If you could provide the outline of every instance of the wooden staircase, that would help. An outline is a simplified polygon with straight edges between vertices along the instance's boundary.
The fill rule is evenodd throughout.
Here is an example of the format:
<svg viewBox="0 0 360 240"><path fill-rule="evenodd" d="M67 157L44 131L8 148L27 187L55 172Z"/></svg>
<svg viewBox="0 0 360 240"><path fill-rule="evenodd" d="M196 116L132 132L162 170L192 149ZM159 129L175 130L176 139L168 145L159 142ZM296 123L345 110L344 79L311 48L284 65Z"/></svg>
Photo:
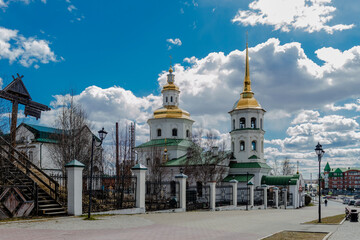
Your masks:
<svg viewBox="0 0 360 240"><path fill-rule="evenodd" d="M22 154L12 147L0 136L0 186L13 186L20 190L20 191L26 200L34 200L35 205L34 210L35 215L56 216L66 215L66 210L58 201L58 195L59 184L45 173Z"/></svg>

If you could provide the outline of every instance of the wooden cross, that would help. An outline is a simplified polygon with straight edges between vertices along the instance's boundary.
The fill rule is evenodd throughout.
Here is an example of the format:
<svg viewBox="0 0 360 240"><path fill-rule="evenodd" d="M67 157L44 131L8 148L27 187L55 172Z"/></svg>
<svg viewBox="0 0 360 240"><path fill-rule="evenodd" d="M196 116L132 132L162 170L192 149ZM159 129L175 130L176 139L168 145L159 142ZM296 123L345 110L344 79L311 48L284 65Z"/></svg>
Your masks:
<svg viewBox="0 0 360 240"><path fill-rule="evenodd" d="M16 79L13 75L13 81L7 86L2 90L0 90L0 98L8 100L12 102L12 112L10 132L11 144L14 148L16 145L16 131L17 123L18 105L20 104L25 105L25 116L32 116L38 119L41 117L41 111L47 111L52 110L48 106L32 101L30 95L27 90L22 80L23 76L17 75Z"/></svg>

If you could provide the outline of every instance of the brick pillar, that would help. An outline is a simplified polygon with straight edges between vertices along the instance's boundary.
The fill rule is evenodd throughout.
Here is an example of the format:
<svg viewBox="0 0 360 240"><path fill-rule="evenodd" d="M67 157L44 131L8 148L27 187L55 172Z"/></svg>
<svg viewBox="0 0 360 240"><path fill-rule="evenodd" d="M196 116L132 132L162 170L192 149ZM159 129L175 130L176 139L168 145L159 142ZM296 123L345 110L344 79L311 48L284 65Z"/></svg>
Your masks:
<svg viewBox="0 0 360 240"><path fill-rule="evenodd" d="M210 190L210 210L215 210L216 200L216 182L209 182Z"/></svg>
<svg viewBox="0 0 360 240"><path fill-rule="evenodd" d="M233 205L235 208L237 205L237 189L238 181L234 179L233 179L229 181L232 187L233 193L232 197Z"/></svg>
<svg viewBox="0 0 360 240"><path fill-rule="evenodd" d="M263 188L264 194L264 209L267 209L267 189L268 189L267 185L262 185L261 188Z"/></svg>
<svg viewBox="0 0 360 240"><path fill-rule="evenodd" d="M141 164L138 164L131 168L132 172L136 175L137 179L136 186L136 208L140 208L145 210L145 193L146 195L145 188L145 175L147 170L146 166L145 166Z"/></svg>
<svg viewBox="0 0 360 240"><path fill-rule="evenodd" d="M180 208L186 211L186 180L188 177L188 176L182 173L179 174L174 177L179 181L180 193L180 200L179 198L180 204Z"/></svg>
<svg viewBox="0 0 360 240"><path fill-rule="evenodd" d="M67 174L67 194L68 214L70 215L79 216L77 215L82 215L82 194L83 184L82 173L85 166L85 165L80 162L76 160L74 160L65 165L65 166Z"/></svg>
<svg viewBox="0 0 360 240"><path fill-rule="evenodd" d="M276 187L274 187L273 190L274 190L275 200L275 208L278 209L279 201L278 195L279 193L279 189Z"/></svg>

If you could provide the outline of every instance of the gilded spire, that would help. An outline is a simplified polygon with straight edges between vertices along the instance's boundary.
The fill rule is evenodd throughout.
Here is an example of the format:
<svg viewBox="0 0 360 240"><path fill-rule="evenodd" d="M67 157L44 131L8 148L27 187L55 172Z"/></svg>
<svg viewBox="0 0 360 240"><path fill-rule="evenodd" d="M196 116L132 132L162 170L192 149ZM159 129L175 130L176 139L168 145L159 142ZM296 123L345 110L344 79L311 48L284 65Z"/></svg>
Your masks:
<svg viewBox="0 0 360 240"><path fill-rule="evenodd" d="M256 108L261 108L260 104L257 101L254 97L254 94L251 89L250 71L249 62L248 45L248 41L246 41L246 50L245 69L245 73L243 91L240 95L241 95L240 100L235 104L237 105L233 108L235 109L239 109Z"/></svg>
<svg viewBox="0 0 360 240"><path fill-rule="evenodd" d="M246 52L245 69L244 86L244 87L243 91L246 92L251 92L251 82L250 77L249 64L248 47L248 42L246 42Z"/></svg>

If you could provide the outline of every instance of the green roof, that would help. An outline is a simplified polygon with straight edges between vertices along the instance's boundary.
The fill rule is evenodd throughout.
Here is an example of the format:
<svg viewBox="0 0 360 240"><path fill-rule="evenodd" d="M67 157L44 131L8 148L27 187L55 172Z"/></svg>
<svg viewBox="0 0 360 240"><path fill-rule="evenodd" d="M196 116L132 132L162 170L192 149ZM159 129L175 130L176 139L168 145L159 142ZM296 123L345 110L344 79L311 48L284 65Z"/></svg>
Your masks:
<svg viewBox="0 0 360 240"><path fill-rule="evenodd" d="M249 174L247 177L247 174L240 174L238 175L229 175L222 180L224 182L228 182L234 179L238 181L239 182L247 182L251 180L254 176L254 174Z"/></svg>
<svg viewBox="0 0 360 240"><path fill-rule="evenodd" d="M166 144L165 143L165 139L156 139L149 141L138 146L136 148L155 147L162 147L166 145L166 146L179 146L186 147L186 148L191 146L192 142L186 139L166 139Z"/></svg>
<svg viewBox="0 0 360 240"><path fill-rule="evenodd" d="M166 165L164 166L182 166L186 165L187 158L187 154L184 155L178 158L170 160L164 164Z"/></svg>
<svg viewBox="0 0 360 240"><path fill-rule="evenodd" d="M261 159L255 155L253 155L248 158L249 159Z"/></svg>
<svg viewBox="0 0 360 240"><path fill-rule="evenodd" d="M234 163L230 163L230 168L262 168L271 169L271 167L265 163L255 162L236 163L232 162Z"/></svg>
<svg viewBox="0 0 360 240"><path fill-rule="evenodd" d="M296 174L294 175L276 176L263 176L261 180L261 184L272 185L296 185L297 180L299 179L300 175Z"/></svg>
<svg viewBox="0 0 360 240"><path fill-rule="evenodd" d="M324 169L324 172L330 172L331 170L331 169L328 162L327 163Z"/></svg>

